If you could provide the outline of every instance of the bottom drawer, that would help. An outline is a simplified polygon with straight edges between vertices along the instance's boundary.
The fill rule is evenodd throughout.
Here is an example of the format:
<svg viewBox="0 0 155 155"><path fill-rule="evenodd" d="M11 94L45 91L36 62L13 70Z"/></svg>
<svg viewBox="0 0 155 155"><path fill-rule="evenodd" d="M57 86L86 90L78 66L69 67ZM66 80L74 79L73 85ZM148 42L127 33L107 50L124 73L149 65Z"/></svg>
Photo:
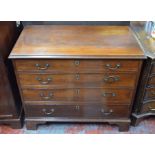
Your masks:
<svg viewBox="0 0 155 155"><path fill-rule="evenodd" d="M142 108L141 113L145 113L152 112L153 113L154 112L155 114L155 101L152 101L148 102L144 104L143 104Z"/></svg>
<svg viewBox="0 0 155 155"><path fill-rule="evenodd" d="M146 88L145 94L145 98L144 98L147 102L147 100L151 100L155 99L155 88L148 88L147 90Z"/></svg>
<svg viewBox="0 0 155 155"><path fill-rule="evenodd" d="M87 117L96 118L104 118L104 117L108 118L129 117L129 111L130 113L129 107L128 105L120 106L115 106L109 105L111 106L101 105L26 105L25 109L26 111L26 116L29 117L80 117L89 118Z"/></svg>

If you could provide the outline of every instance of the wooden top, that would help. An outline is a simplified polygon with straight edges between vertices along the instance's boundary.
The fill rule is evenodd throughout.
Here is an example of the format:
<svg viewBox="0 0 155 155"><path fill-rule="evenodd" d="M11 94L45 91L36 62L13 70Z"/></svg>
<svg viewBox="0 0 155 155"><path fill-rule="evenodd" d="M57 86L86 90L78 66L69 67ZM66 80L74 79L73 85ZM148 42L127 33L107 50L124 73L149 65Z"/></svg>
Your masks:
<svg viewBox="0 0 155 155"><path fill-rule="evenodd" d="M9 58L106 58L130 58L137 59L145 57L143 52L139 46L138 43L129 27L127 26L66 26L54 25L56 26L48 25L36 25L34 26L26 26L20 36L16 44L11 53Z"/></svg>
<svg viewBox="0 0 155 155"><path fill-rule="evenodd" d="M131 24L131 28L132 28L136 35L139 40L140 44L142 48L145 53L145 55L153 59L155 59L155 40L150 37L148 37L144 30L145 22L132 22Z"/></svg>

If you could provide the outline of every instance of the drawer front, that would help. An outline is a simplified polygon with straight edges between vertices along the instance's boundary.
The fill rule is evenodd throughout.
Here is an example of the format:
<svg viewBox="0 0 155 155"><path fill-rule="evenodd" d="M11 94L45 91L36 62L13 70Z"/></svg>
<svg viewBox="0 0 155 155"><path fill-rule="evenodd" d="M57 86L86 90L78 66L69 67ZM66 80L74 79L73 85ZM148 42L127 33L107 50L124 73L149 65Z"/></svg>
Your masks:
<svg viewBox="0 0 155 155"><path fill-rule="evenodd" d="M146 100L150 100L155 99L155 88L148 88L150 89L146 89L145 95L144 99Z"/></svg>
<svg viewBox="0 0 155 155"><path fill-rule="evenodd" d="M155 113L155 101L150 101L152 102L148 102L144 104L143 104L142 108L141 113L149 113L147 112Z"/></svg>
<svg viewBox="0 0 155 155"><path fill-rule="evenodd" d="M57 74L59 75L53 74L21 74L20 72L19 77L19 79L22 87L34 87L34 86L46 88L49 87L49 88L58 87L70 88L79 87L131 87L133 88L135 86L136 78L135 74L130 73L128 74L119 74L121 73L113 74L115 73L111 74Z"/></svg>
<svg viewBox="0 0 155 155"><path fill-rule="evenodd" d="M151 75L153 76L150 76L148 82L147 87L155 87L155 75Z"/></svg>
<svg viewBox="0 0 155 155"><path fill-rule="evenodd" d="M108 71L112 72L129 71L138 71L141 60L131 60L133 61L127 60L14 60L17 71L23 71L42 72L63 73L98 73Z"/></svg>
<svg viewBox="0 0 155 155"><path fill-rule="evenodd" d="M24 100L27 101L101 101L105 103L110 102L126 102L130 103L132 98L132 90L128 89L52 89L46 90L48 89L42 90L36 90L38 89L33 90L27 89L23 89L22 91Z"/></svg>
<svg viewBox="0 0 155 155"><path fill-rule="evenodd" d="M87 106L69 105L26 105L26 116L29 117L69 117L67 118L71 117L71 118L75 117L88 118L88 117L95 118L108 118L128 117L129 115L129 106L109 106L103 105Z"/></svg>

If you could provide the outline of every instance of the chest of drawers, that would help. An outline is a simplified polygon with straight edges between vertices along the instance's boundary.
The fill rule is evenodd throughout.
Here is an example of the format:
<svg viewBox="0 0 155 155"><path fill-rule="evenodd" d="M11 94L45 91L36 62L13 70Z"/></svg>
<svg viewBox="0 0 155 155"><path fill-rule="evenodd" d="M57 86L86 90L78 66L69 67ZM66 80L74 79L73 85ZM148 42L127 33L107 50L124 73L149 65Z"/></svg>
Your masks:
<svg viewBox="0 0 155 155"><path fill-rule="evenodd" d="M132 104L143 59L145 58L134 37L131 30L125 26L47 26L26 26L10 56L13 61L17 79L21 94L26 116L26 125L28 129L36 129L36 125L48 122L106 122L119 125L120 131L128 130L130 122L130 117Z"/></svg>
<svg viewBox="0 0 155 155"><path fill-rule="evenodd" d="M135 98L135 102L133 111L132 116L132 123L134 126L138 125L141 120L149 116L154 116L155 114L155 59L155 42L152 38L148 38L144 30L144 23L142 22L133 22L132 25L132 27L135 32L135 33L139 39L140 44L144 51L147 58L144 62L142 69L138 86L137 93Z"/></svg>

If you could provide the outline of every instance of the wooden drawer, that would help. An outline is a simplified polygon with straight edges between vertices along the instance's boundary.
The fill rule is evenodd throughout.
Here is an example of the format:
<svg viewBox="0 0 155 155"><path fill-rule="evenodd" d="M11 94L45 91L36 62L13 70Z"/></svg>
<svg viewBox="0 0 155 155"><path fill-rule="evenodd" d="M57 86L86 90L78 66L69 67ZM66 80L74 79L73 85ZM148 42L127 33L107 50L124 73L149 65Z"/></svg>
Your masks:
<svg viewBox="0 0 155 155"><path fill-rule="evenodd" d="M135 86L136 78L135 74L130 73L126 74L121 73L101 74L28 74L22 73L24 74L19 73L19 78L21 85L22 88L27 88L27 87L31 88L31 87L50 88L65 88L84 87L127 87L131 87L133 88Z"/></svg>
<svg viewBox="0 0 155 155"><path fill-rule="evenodd" d="M23 89L22 91L24 100L27 101L102 101L103 103L112 102L124 102L130 103L132 98L132 90L128 89L89 89L83 88L85 89L48 89L50 90L44 89L40 90L34 89L35 90L29 89Z"/></svg>
<svg viewBox="0 0 155 155"><path fill-rule="evenodd" d="M150 101L152 102L148 102L142 105L142 108L141 113L149 113L147 112L155 113L155 101Z"/></svg>
<svg viewBox="0 0 155 155"><path fill-rule="evenodd" d="M36 60L14 60L14 61L17 71L23 71L42 72L63 73L98 73L108 71L112 72L129 71L129 72L134 71L138 71L138 70L140 66L140 60L131 60L133 61L127 60L82 60L76 59L78 60L48 60L50 59L44 60L39 60L34 59Z"/></svg>
<svg viewBox="0 0 155 155"><path fill-rule="evenodd" d="M149 78L148 82L147 87L155 87L155 75L151 75Z"/></svg>
<svg viewBox="0 0 155 155"><path fill-rule="evenodd" d="M146 100L150 100L155 99L155 88L149 88L148 90L147 88L145 94L144 99Z"/></svg>
<svg viewBox="0 0 155 155"><path fill-rule="evenodd" d="M97 118L108 118L128 117L129 115L129 106L115 106L97 105L86 106L70 105L26 105L26 116L29 117L71 117L71 118L75 117L88 118L86 117Z"/></svg>

